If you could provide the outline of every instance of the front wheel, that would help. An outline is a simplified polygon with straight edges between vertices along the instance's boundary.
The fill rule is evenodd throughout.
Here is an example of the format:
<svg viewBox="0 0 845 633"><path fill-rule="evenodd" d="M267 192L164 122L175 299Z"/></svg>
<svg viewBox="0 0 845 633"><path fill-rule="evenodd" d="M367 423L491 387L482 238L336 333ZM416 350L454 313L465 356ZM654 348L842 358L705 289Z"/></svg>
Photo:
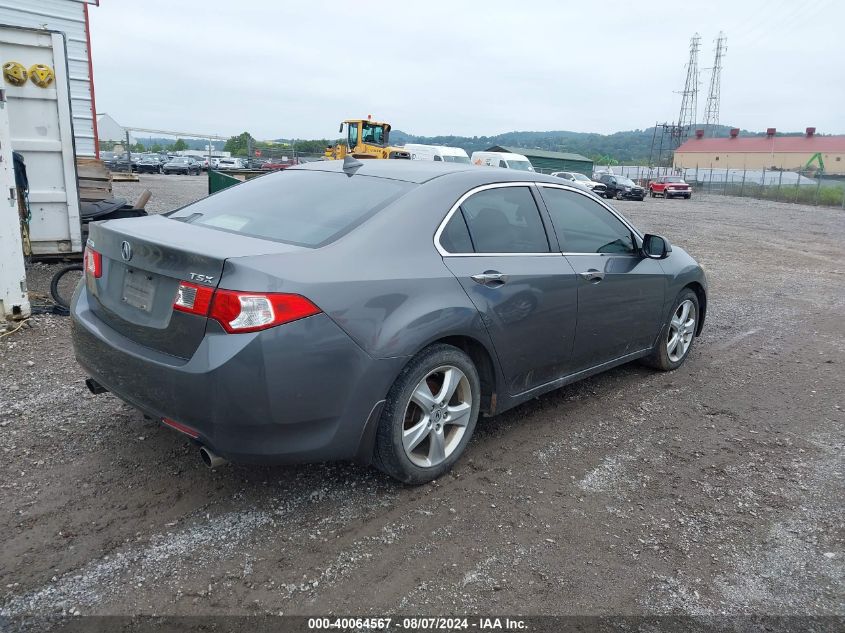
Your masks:
<svg viewBox="0 0 845 633"><path fill-rule="evenodd" d="M622 200L624 199L624 195L622 191L617 191L616 194L616 199L621 201Z"/></svg>
<svg viewBox="0 0 845 633"><path fill-rule="evenodd" d="M651 198L655 198L656 196L655 192L652 190L650 190L650 196Z"/></svg>
<svg viewBox="0 0 845 633"><path fill-rule="evenodd" d="M373 464L384 472L405 483L420 484L434 480L448 471L464 451L475 428L480 406L480 383L477 371L472 361L463 351L450 345L436 344L420 352L402 371L389 392L378 426Z"/></svg>
<svg viewBox="0 0 845 633"><path fill-rule="evenodd" d="M686 288L679 295L674 304L674 308L667 322L664 326L656 345L650 356L643 360L646 364L660 370L669 371L676 369L682 365L692 348L697 329L699 312L699 303L697 294L691 288Z"/></svg>

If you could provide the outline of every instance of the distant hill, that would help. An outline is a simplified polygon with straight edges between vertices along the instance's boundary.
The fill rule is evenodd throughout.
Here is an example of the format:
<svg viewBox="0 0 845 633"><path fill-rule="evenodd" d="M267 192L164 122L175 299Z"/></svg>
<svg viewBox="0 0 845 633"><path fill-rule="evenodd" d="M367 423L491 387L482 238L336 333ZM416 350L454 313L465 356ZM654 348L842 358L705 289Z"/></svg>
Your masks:
<svg viewBox="0 0 845 633"><path fill-rule="evenodd" d="M485 150L492 146L501 145L566 152L578 153L595 160L602 156L609 156L622 163L635 163L648 161L654 135L654 127L644 129L619 132L607 135L566 131L515 131L492 136L477 136L469 137L449 135L429 137L412 135L400 130L392 130L390 137L391 144L417 143L460 147L469 153ZM718 126L716 135L727 137L732 126ZM742 130L741 134L747 136L760 136L766 133ZM804 133L796 132L782 135L800 135ZM659 143L660 132L658 128L657 137Z"/></svg>

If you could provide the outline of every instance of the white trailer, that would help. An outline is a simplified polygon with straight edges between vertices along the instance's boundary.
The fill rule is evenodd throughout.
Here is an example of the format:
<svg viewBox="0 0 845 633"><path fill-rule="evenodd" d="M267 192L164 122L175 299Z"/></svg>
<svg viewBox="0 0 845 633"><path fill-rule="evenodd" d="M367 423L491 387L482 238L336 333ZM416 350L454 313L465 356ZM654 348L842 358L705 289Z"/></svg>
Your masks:
<svg viewBox="0 0 845 633"><path fill-rule="evenodd" d="M79 200L65 36L59 32L0 25L0 63L15 62L27 71L26 80L16 86L4 72L3 87L6 97L12 149L23 154L29 182L28 208L29 212L29 232L32 254L36 256L52 256L82 252ZM53 77L49 82L36 83L32 69L37 66L51 70Z"/></svg>

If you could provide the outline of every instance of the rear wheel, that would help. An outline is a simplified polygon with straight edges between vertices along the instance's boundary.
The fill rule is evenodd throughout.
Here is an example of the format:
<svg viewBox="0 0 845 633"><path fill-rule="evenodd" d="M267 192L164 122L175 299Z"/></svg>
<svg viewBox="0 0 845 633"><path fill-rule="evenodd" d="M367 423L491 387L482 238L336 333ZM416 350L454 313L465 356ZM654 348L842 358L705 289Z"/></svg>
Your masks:
<svg viewBox="0 0 845 633"><path fill-rule="evenodd" d="M650 190L650 196L651 198L655 198L656 196L655 192L652 190Z"/></svg>
<svg viewBox="0 0 845 633"><path fill-rule="evenodd" d="M673 311L663 329L656 345L650 356L643 360L649 366L665 371L671 371L681 366L692 348L698 323L699 309L698 297L692 289L686 288L680 293L675 302Z"/></svg>
<svg viewBox="0 0 845 633"><path fill-rule="evenodd" d="M389 392L378 426L374 458L374 464L384 472L405 483L422 484L437 478L448 471L464 451L475 428L480 405L480 383L477 371L471 359L462 351L450 345L436 344L424 350L414 357L402 371Z"/></svg>

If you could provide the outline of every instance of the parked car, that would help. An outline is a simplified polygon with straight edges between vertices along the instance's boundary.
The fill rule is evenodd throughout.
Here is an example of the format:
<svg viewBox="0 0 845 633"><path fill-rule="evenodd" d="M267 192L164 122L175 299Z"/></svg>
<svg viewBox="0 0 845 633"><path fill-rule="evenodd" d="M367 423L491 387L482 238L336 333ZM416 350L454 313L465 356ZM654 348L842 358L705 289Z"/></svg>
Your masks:
<svg viewBox="0 0 845 633"><path fill-rule="evenodd" d="M102 162L111 172L131 172L137 170L137 162L128 159L125 154L116 154L111 158Z"/></svg>
<svg viewBox="0 0 845 633"><path fill-rule="evenodd" d="M183 174L187 175L194 174L199 175L201 172L201 166L192 157L182 156L177 156L172 159L163 165L162 170L164 174Z"/></svg>
<svg viewBox="0 0 845 633"><path fill-rule="evenodd" d="M229 158L218 158L218 169L244 169L246 166L242 158L227 157Z"/></svg>
<svg viewBox="0 0 845 633"><path fill-rule="evenodd" d="M299 161L295 159L290 158L285 160L281 159L269 159L260 164L259 169L268 170L282 170L299 164Z"/></svg>
<svg viewBox="0 0 845 633"><path fill-rule="evenodd" d="M479 152L472 153L471 160L472 165L499 167L519 170L524 171L535 171L529 160L525 156L513 153L501 152Z"/></svg>
<svg viewBox="0 0 845 633"><path fill-rule="evenodd" d="M202 170L207 170L209 167L209 161L208 157L200 156L193 156L194 160L199 164Z"/></svg>
<svg viewBox="0 0 845 633"><path fill-rule="evenodd" d="M71 307L73 346L93 392L107 391L195 441L205 462L293 462L355 459L375 465L401 481L418 484L442 476L466 449L480 412L491 416L573 381L639 358L664 371L682 365L702 328L707 309L706 278L701 268L686 252L658 235L644 235L608 204L593 195L550 176L514 170L482 170L469 165L403 161L316 161L248 181L167 214L93 224L85 256L87 282L79 287Z"/></svg>
<svg viewBox="0 0 845 633"><path fill-rule="evenodd" d="M158 174L162 173L162 163L160 158L156 155L147 155L140 158L137 164L136 171L139 173L149 173Z"/></svg>
<svg viewBox="0 0 845 633"><path fill-rule="evenodd" d="M602 174L599 179L606 187L606 191L605 196L609 198L643 201L645 196L645 189L626 177L612 174Z"/></svg>
<svg viewBox="0 0 845 633"><path fill-rule="evenodd" d="M594 181L585 175L578 172L569 172L562 171L558 172L552 172L551 175L574 183L586 187L594 193L603 197L606 194L607 188L603 183Z"/></svg>
<svg viewBox="0 0 845 633"><path fill-rule="evenodd" d="M690 199L692 195L692 187L679 176L663 176L649 183L649 191L651 198L660 195L668 199L674 196Z"/></svg>

